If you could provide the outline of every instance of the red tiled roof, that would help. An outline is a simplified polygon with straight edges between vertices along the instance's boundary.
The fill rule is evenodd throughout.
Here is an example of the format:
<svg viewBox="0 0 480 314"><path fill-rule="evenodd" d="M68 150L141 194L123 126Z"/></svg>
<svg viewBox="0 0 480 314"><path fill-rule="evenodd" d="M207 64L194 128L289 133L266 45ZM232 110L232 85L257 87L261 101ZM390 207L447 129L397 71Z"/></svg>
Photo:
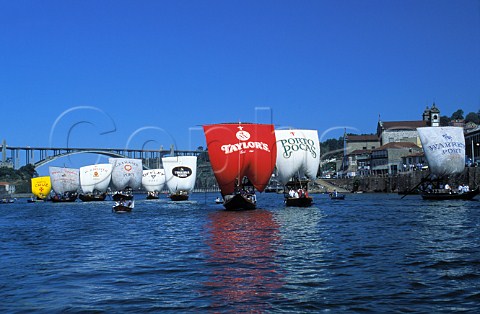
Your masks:
<svg viewBox="0 0 480 314"><path fill-rule="evenodd" d="M418 127L423 127L427 126L427 122L422 120L423 121L397 121L383 122L383 128L384 130L395 129L399 129L410 130L415 129Z"/></svg>
<svg viewBox="0 0 480 314"><path fill-rule="evenodd" d="M379 141L379 139L377 135L347 135L347 142L357 142L374 141Z"/></svg>
<svg viewBox="0 0 480 314"><path fill-rule="evenodd" d="M395 149L410 148L415 148L419 149L421 148L414 143L410 142L391 142L386 144L385 144L373 150Z"/></svg>
<svg viewBox="0 0 480 314"><path fill-rule="evenodd" d="M348 154L349 155L359 155L369 153L372 151L369 149L357 149L359 150L355 150Z"/></svg>

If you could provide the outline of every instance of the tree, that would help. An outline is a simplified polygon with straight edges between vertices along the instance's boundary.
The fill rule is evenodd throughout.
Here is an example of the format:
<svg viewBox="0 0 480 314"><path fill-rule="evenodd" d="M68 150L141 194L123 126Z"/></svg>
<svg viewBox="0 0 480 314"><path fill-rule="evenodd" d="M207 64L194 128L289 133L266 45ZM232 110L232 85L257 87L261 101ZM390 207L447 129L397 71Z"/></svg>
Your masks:
<svg viewBox="0 0 480 314"><path fill-rule="evenodd" d="M450 122L451 121L449 117L445 116L441 116L440 119L440 126L449 126Z"/></svg>
<svg viewBox="0 0 480 314"><path fill-rule="evenodd" d="M453 113L451 117L451 120L460 120L464 119L464 115L463 117L464 111L461 109L459 109Z"/></svg>
<svg viewBox="0 0 480 314"><path fill-rule="evenodd" d="M471 122L472 122L478 125L479 123L480 125L480 118L478 114L473 112L471 112L466 115L465 120L466 123Z"/></svg>

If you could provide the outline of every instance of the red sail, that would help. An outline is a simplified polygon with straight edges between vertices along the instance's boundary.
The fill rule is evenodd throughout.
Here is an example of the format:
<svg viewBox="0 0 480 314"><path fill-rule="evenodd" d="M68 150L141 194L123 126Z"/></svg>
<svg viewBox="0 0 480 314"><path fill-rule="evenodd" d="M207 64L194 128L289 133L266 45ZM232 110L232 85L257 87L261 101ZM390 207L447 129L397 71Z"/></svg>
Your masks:
<svg viewBox="0 0 480 314"><path fill-rule="evenodd" d="M269 181L275 165L276 159L276 140L273 125L266 124L231 123L233 124L224 124L208 125L203 127L206 138L211 165L218 183L223 194L233 194L235 185L237 179L241 180L245 175L258 191L262 192L265 188Z"/></svg>

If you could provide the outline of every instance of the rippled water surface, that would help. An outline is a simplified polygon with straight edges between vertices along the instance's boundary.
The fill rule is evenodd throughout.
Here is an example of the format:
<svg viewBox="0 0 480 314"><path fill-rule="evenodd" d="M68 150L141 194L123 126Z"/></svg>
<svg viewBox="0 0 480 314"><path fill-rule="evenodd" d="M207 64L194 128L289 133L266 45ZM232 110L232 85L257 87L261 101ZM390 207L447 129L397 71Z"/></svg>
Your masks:
<svg viewBox="0 0 480 314"><path fill-rule="evenodd" d="M150 201L137 194L134 212L123 214L111 213L112 202L56 204L50 203L28 203L22 199L13 204L0 204L0 312L7 312L232 312L343 312L364 311L387 312L435 312L474 311L480 308L480 201L422 201L419 196L409 196L403 199L393 194L349 194L344 201L333 201L321 194L314 195L315 205L309 208L285 208L282 202L282 195L262 194L258 196L259 210L229 213L213 202L217 194L193 194L189 202L174 203L165 199Z"/></svg>

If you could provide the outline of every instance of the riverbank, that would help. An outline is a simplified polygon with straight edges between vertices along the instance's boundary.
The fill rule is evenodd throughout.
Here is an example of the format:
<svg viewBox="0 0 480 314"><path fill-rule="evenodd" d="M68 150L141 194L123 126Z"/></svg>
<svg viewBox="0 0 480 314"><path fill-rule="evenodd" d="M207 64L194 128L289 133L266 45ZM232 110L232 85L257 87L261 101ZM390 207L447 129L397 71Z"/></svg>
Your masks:
<svg viewBox="0 0 480 314"><path fill-rule="evenodd" d="M331 179L322 179L322 181L332 186L336 187L338 191L342 191L340 189L351 192L386 193L403 193L408 192L412 193L415 188L429 175L429 171L412 171L410 172L404 172L391 176L378 176L358 177ZM449 177L448 182L451 186L455 187L461 184L466 184L472 187L478 186L478 182L480 179L480 168L474 167L467 167L462 174Z"/></svg>

